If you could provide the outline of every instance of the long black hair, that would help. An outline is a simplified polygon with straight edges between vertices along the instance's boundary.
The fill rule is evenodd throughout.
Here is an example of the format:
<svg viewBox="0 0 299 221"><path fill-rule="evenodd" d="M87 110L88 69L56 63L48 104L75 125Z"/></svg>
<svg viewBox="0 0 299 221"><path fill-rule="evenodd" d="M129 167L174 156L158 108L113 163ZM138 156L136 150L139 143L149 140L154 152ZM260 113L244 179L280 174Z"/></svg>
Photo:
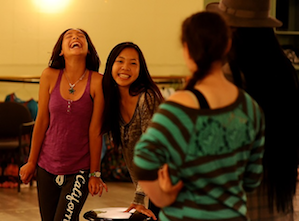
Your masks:
<svg viewBox="0 0 299 221"><path fill-rule="evenodd" d="M192 89L195 85L197 81L203 79L208 73L210 69L213 62L218 61L222 61L224 62L229 41L231 37L231 32L229 27L221 16L215 13L209 12L200 12L190 16L183 22L182 27L182 31L181 40L182 44L187 44L188 49L191 57L197 65L197 71L193 73L192 77L188 82L185 88L188 89Z"/></svg>
<svg viewBox="0 0 299 221"><path fill-rule="evenodd" d="M298 81L296 72L292 64L283 51L275 35L273 28L236 28L233 34L232 48L229 57L229 62L236 85L245 89L259 104L264 111L266 127L265 132L265 151L263 161L264 171L263 186L267 190L269 210L273 211L274 205L277 211L288 212L293 212L293 199L296 189L296 183L298 159L299 138L299 104Z"/></svg>
<svg viewBox="0 0 299 221"><path fill-rule="evenodd" d="M72 28L69 28L62 33L58 39L53 49L51 57L48 66L52 68L59 69L64 69L65 67L65 61L64 56L60 56L60 55L62 48L63 37L67 31L72 30ZM98 72L100 65L100 60L96 50L87 32L81 29L77 29L79 30L85 35L88 45L88 52L86 58L86 68L90 70L92 70Z"/></svg>
<svg viewBox="0 0 299 221"><path fill-rule="evenodd" d="M152 79L149 73L143 53L137 45L131 42L124 42L115 46L110 53L107 59L103 80L102 84L105 102L104 112L103 117L102 133L111 132L113 139L114 144L118 147L121 143L119 126L120 106L119 104L120 98L119 90L117 84L112 76L112 68L115 61L119 54L126 48L134 48L138 52L139 56L140 66L140 70L138 78L130 85L129 91L130 95L135 96L143 92L148 93L149 89L154 93L155 97L154 99L158 99L159 104L164 100L159 89ZM154 111L154 107L148 107L152 115ZM147 99L144 100L147 102Z"/></svg>

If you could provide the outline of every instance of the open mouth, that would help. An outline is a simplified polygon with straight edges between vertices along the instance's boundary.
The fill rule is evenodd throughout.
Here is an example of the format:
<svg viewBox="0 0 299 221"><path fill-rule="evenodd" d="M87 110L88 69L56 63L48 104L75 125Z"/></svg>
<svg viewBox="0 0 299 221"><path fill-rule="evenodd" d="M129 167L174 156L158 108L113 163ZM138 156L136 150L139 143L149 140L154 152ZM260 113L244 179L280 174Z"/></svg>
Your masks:
<svg viewBox="0 0 299 221"><path fill-rule="evenodd" d="M123 79L127 79L130 78L130 75L119 73L121 74L118 74L119 77Z"/></svg>
<svg viewBox="0 0 299 221"><path fill-rule="evenodd" d="M82 45L78 42L73 42L75 43L72 43L70 47L73 49L76 48L80 48L81 46Z"/></svg>

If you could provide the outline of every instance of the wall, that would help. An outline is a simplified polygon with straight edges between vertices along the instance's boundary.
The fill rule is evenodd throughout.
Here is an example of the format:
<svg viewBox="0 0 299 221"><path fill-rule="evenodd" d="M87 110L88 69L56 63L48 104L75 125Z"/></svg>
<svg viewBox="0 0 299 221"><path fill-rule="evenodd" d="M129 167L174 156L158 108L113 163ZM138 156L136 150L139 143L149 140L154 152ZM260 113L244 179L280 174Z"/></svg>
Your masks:
<svg viewBox="0 0 299 221"><path fill-rule="evenodd" d="M0 0L1 5L0 10L1 19L0 28L1 32L0 39L0 76L39 76L48 63L52 50L60 34L66 29L71 27L84 29L88 32L97 50L102 62L99 72L103 72L108 54L115 45L123 41L132 41L140 46L146 58L151 75L156 76L184 75L188 74L181 55L181 46L179 40L180 26L182 21L191 14L203 9L203 0L69 0L65 8L60 11L58 5L52 13L47 12L35 2L40 3L45 0ZM22 99L37 98L38 84L8 83L0 82L0 102L6 94L14 92ZM59 0L60 6L67 0ZM58 0L47 0L53 3Z"/></svg>

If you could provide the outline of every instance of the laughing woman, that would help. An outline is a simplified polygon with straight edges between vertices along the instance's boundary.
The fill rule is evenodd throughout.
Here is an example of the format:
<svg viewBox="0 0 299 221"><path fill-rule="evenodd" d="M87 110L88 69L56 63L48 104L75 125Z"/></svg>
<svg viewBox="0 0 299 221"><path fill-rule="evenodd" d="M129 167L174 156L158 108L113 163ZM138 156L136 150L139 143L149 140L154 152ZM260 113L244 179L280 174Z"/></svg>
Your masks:
<svg viewBox="0 0 299 221"><path fill-rule="evenodd" d="M107 188L101 179L99 170L102 140L100 133L101 132L102 116L104 100L102 90L102 76L98 72L100 61L96 51L87 33L81 29L68 29L61 34L53 50L49 65L43 72L40 79L39 100L39 109L33 134L32 145L28 162L20 169L20 175L23 182L28 183L32 178L37 168L37 186L41 217L43 221L56 221L67 220L78 221L80 212L90 191L91 195L102 194L103 188Z"/></svg>

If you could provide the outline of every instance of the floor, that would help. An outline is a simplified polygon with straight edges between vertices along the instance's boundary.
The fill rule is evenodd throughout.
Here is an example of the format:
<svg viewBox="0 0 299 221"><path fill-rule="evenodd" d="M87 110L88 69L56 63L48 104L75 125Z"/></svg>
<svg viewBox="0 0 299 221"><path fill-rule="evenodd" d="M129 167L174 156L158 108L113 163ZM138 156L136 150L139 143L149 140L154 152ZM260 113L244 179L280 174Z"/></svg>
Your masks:
<svg viewBox="0 0 299 221"><path fill-rule="evenodd" d="M16 187L15 189L0 188L0 221L16 221L14 220L23 221L40 221L39 209L37 199L37 193L35 184L31 187L27 185L22 184L20 193L17 193ZM83 217L84 213L93 209L109 207L128 207L133 199L134 191L134 187L132 183L128 182L108 182L108 193L103 193L102 197L89 195L80 215L80 221L87 221ZM294 202L295 214L294 221L299 221L299 192L298 190ZM299 181L296 189L299 190Z"/></svg>
<svg viewBox="0 0 299 221"><path fill-rule="evenodd" d="M37 193L35 185L31 187L22 184L21 192L18 194L16 188L12 189L0 188L0 221L30 221L40 221L39 209L37 199ZM108 193L103 193L102 197L89 195L80 215L80 221L84 221L83 214L86 212L96 208L115 207L128 207L133 199L134 191L134 185L131 183L114 182L116 183L107 183L108 187Z"/></svg>

